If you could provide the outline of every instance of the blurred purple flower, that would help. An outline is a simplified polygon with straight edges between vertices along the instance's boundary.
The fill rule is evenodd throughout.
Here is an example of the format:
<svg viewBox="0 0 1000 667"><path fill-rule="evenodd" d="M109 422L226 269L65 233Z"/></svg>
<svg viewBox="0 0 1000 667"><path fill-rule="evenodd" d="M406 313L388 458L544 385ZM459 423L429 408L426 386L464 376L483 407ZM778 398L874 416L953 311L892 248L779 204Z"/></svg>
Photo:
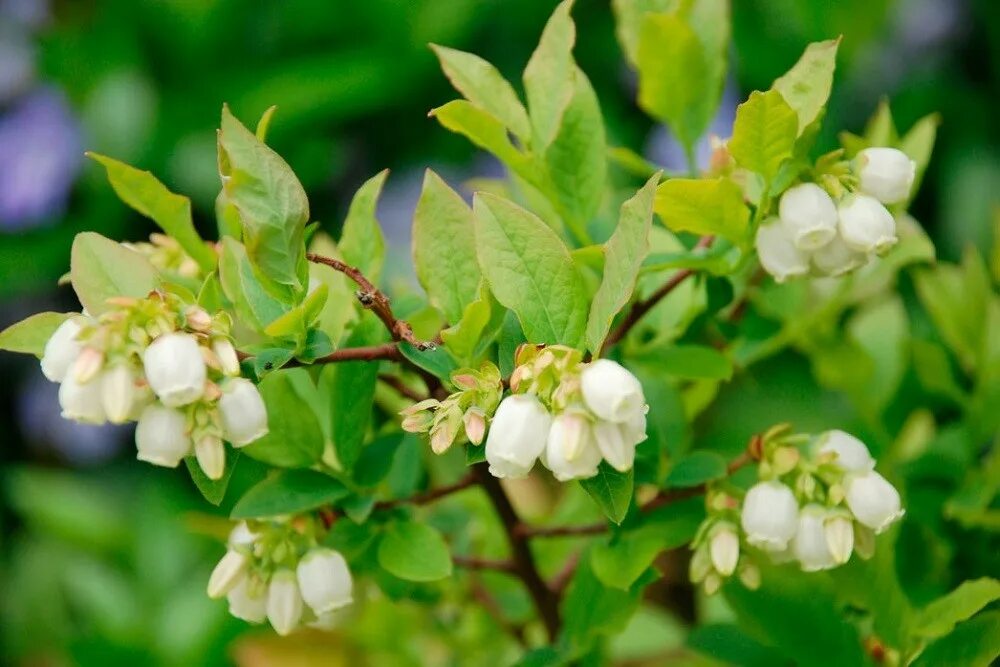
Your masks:
<svg viewBox="0 0 1000 667"><path fill-rule="evenodd" d="M73 183L82 165L82 135L78 121L73 115L63 94L56 89L44 88L25 96L0 117L0 229L14 231L35 226L47 219L59 215L64 209Z"/></svg>
<svg viewBox="0 0 1000 667"><path fill-rule="evenodd" d="M736 89L732 82L728 82L722 94L719 107L706 132L698 141L695 147L695 155L697 166L701 169L707 168L711 154L709 137L713 135L726 139L731 135L737 106L739 102ZM647 159L669 170L679 172L687 172L688 168L683 147L665 126L659 125L651 133L647 140L645 151Z"/></svg>
<svg viewBox="0 0 1000 667"><path fill-rule="evenodd" d="M50 17L49 0L0 0L0 16L25 27L38 28Z"/></svg>

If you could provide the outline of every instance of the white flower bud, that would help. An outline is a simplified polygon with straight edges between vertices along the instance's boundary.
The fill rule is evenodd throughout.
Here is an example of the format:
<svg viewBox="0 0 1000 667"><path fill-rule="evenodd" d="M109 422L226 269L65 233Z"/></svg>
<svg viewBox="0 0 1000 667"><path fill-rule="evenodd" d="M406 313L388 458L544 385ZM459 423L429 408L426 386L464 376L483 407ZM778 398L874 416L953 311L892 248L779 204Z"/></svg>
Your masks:
<svg viewBox="0 0 1000 667"><path fill-rule="evenodd" d="M633 374L616 362L605 359L599 359L585 365L580 377L582 394L587 407L600 419L618 423L630 421L645 409L645 400L640 382Z"/></svg>
<svg viewBox="0 0 1000 667"><path fill-rule="evenodd" d="M730 525L722 525L713 534L709 542L709 550L713 566L720 575L728 577L735 571L739 558L740 553L738 536L735 530Z"/></svg>
<svg viewBox="0 0 1000 667"><path fill-rule="evenodd" d="M303 601L294 571L287 569L275 571L269 584L266 607L267 617L273 627L278 634L284 636L289 634L298 626L303 610Z"/></svg>
<svg viewBox="0 0 1000 667"><path fill-rule="evenodd" d="M218 406L225 438L235 446L246 445L268 433L268 425L266 407L257 387L249 380L242 378L235 378L225 382Z"/></svg>
<svg viewBox="0 0 1000 667"><path fill-rule="evenodd" d="M843 565L849 560L854 547L854 530L853 521L844 516L834 515L826 520L824 526L825 537L829 551L836 565Z"/></svg>
<svg viewBox="0 0 1000 667"><path fill-rule="evenodd" d="M77 380L74 373L67 373L59 389L59 400L64 418L84 423L95 424L103 424L106 420L106 416L102 402L99 382L82 384Z"/></svg>
<svg viewBox="0 0 1000 667"><path fill-rule="evenodd" d="M145 373L150 386L164 404L170 407L179 407L197 400L203 396L207 372L200 348L196 339L192 335L183 333L171 333L160 336L149 345L143 355Z"/></svg>
<svg viewBox="0 0 1000 667"><path fill-rule="evenodd" d="M875 462L864 443L852 435L841 430L830 430L820 435L818 441L818 454L822 455L831 453L835 455L834 463L843 470L847 472L862 472L871 470L875 467Z"/></svg>
<svg viewBox="0 0 1000 667"><path fill-rule="evenodd" d="M908 197L914 181L916 165L907 155L898 149L883 147L866 148L857 154L855 165L861 191L877 199L884 204L891 204L903 201Z"/></svg>
<svg viewBox="0 0 1000 667"><path fill-rule="evenodd" d="M227 596L230 614L242 620L253 623L262 623L266 617L267 596L263 594L254 597L250 595L249 581L247 577L243 577L229 592Z"/></svg>
<svg viewBox="0 0 1000 667"><path fill-rule="evenodd" d="M812 262L819 272L828 276L838 277L864 265L867 261L867 256L850 248L838 234L829 243L815 251L811 257Z"/></svg>
<svg viewBox="0 0 1000 667"><path fill-rule="evenodd" d="M257 534L250 530L249 526L245 521L241 521L232 529L228 537L227 544L231 547L237 547L242 546L249 547L257 540Z"/></svg>
<svg viewBox="0 0 1000 667"><path fill-rule="evenodd" d="M757 231L755 243L759 260L763 268L780 283L791 277L799 276L807 274L809 269L809 259L807 253L797 248L792 241L792 237L781 222L775 218L769 218L760 225Z"/></svg>
<svg viewBox="0 0 1000 667"><path fill-rule="evenodd" d="M248 564L247 556L239 551L230 549L217 564L210 577L207 587L207 593L210 598L217 599L226 595L238 584L244 579Z"/></svg>
<svg viewBox="0 0 1000 667"><path fill-rule="evenodd" d="M800 513L797 530L791 542L792 550L803 571L810 572L832 568L836 564L828 546L824 524L826 510L818 505L807 505Z"/></svg>
<svg viewBox="0 0 1000 667"><path fill-rule="evenodd" d="M302 597L318 616L353 603L352 590L352 577L345 559L339 552L324 548L315 548L308 552L300 561L297 567L297 578Z"/></svg>
<svg viewBox="0 0 1000 667"><path fill-rule="evenodd" d="M554 416L548 435L546 448L542 457L543 463L559 481L588 478L596 475L602 456L596 444L592 427L587 415L580 409L570 409ZM617 425L609 424L613 429L617 430Z"/></svg>
<svg viewBox="0 0 1000 667"><path fill-rule="evenodd" d="M125 364L118 364L106 370L101 376L100 390L102 403L108 421L118 424L128 421L133 411L133 404L139 393L135 383L135 377L131 369Z"/></svg>
<svg viewBox="0 0 1000 667"><path fill-rule="evenodd" d="M901 507L901 501L898 491L883 477L872 470L849 476L846 485L846 503L858 521L879 534L895 521L902 517L904 513Z"/></svg>
<svg viewBox="0 0 1000 667"><path fill-rule="evenodd" d="M73 364L72 373L76 381L80 384L87 384L101 371L106 357L102 351L92 347L84 347Z"/></svg>
<svg viewBox="0 0 1000 667"><path fill-rule="evenodd" d="M212 480L216 480L221 479L225 469L225 449L222 441L218 437L212 436L202 436L195 444L195 456L200 467L207 477Z"/></svg>
<svg viewBox="0 0 1000 667"><path fill-rule="evenodd" d="M788 487L777 481L766 481L755 484L745 495L741 516L741 524L750 544L771 552L779 552L785 549L795 533L798 523L798 506L793 493Z"/></svg>
<svg viewBox="0 0 1000 667"><path fill-rule="evenodd" d="M863 253L882 252L897 242L895 220L890 212L874 198L863 194L849 194L842 199L838 207L840 236L850 248Z"/></svg>
<svg viewBox="0 0 1000 667"><path fill-rule="evenodd" d="M138 459L156 465L168 467L176 467L184 457L190 453L191 441L187 431L187 418L181 411L158 404L153 404L145 408L139 417L135 433Z"/></svg>
<svg viewBox="0 0 1000 667"><path fill-rule="evenodd" d="M46 378L54 382L62 382L82 350L82 344L75 339L82 327L74 317L64 321L55 331L46 343L41 361L41 369Z"/></svg>
<svg viewBox="0 0 1000 667"><path fill-rule="evenodd" d="M837 221L837 210L832 198L824 189L814 183L802 183L787 190L782 196L779 203L779 216L785 228L789 231L794 246L803 251L813 251L827 244L836 235Z"/></svg>
<svg viewBox="0 0 1000 667"><path fill-rule="evenodd" d="M228 339L220 338L213 341L212 345L212 349L219 361L224 374L230 376L238 376L240 373L240 363L235 349L232 343Z"/></svg>
<svg viewBox="0 0 1000 667"><path fill-rule="evenodd" d="M506 397L498 406L486 439L485 455L489 465L490 473L499 478L516 478L526 476L545 448L552 419L545 407L533 394L519 394Z"/></svg>

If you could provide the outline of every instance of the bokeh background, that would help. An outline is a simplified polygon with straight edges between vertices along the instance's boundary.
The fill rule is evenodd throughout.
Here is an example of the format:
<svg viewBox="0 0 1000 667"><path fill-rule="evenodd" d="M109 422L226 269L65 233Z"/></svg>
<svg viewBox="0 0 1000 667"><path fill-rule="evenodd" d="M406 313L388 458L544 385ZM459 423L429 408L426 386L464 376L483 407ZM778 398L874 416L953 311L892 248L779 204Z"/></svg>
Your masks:
<svg viewBox="0 0 1000 667"><path fill-rule="evenodd" d="M426 44L435 42L478 53L495 63L510 80L516 81L556 0L0 0L0 328L40 310L69 310L75 306L70 288L58 286L75 232L91 229L121 240L142 240L152 226L116 200L99 168L85 160L83 150L94 150L155 172L171 189L191 196L198 225L211 237L218 189L214 131L223 101L248 124L275 103L279 105L268 141L293 166L309 193L314 217L335 234L352 192L360 183L386 166L392 170L379 210L396 268L391 280L407 280L408 231L424 168L431 166L457 186L471 178L501 174L500 165L427 118L427 111L455 97ZM201 534L204 506L185 475L134 464L129 428L83 426L59 418L56 385L46 382L32 359L0 354L0 494L0 664L336 664L341 658L306 641L275 663L267 634L255 635L204 595L204 585L219 545ZM712 132L728 137L736 104L752 89L765 88L794 62L808 42L844 34L837 77L822 144L833 148L836 129L859 131L884 94L901 129L932 110L942 118L934 157L912 212L934 238L941 258L956 259L968 243L989 254L1000 193L1000 4L990 0L740 0L734 3L731 76ZM578 27L576 57L598 91L612 144L631 147L664 166L681 168L682 152L662 127L657 127L634 105L634 79L623 61L608 0L579 0L574 12ZM805 415L811 407L810 380L794 359L781 358L772 369ZM825 402L827 410L849 409L834 400Z"/></svg>

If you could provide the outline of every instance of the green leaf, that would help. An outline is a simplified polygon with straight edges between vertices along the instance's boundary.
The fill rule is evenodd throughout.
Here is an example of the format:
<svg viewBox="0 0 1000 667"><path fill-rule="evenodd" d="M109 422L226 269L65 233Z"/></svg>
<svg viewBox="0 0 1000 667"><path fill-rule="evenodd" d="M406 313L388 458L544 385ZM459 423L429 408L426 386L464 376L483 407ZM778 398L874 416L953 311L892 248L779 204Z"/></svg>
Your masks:
<svg viewBox="0 0 1000 667"><path fill-rule="evenodd" d="M44 352L45 345L62 323L75 314L73 313L42 312L31 316L4 329L0 334L0 349L17 353L32 354L41 359Z"/></svg>
<svg viewBox="0 0 1000 667"><path fill-rule="evenodd" d="M490 113L465 100L454 100L444 105L433 109L429 115L437 119L442 126L451 131L463 135L477 146L493 154L515 172L530 180L534 178L532 173L527 170L528 158L513 145L503 123Z"/></svg>
<svg viewBox="0 0 1000 667"><path fill-rule="evenodd" d="M910 191L910 200L919 189L922 179L930 160L936 138L937 129L941 122L940 114L933 113L919 119L899 142L899 149L908 155L915 163L915 179Z"/></svg>
<svg viewBox="0 0 1000 667"><path fill-rule="evenodd" d="M531 128L527 113L512 86L492 64L476 55L437 45L430 45L439 59L444 72L455 88L469 101L497 118L512 132L524 142L531 141Z"/></svg>
<svg viewBox="0 0 1000 667"><path fill-rule="evenodd" d="M328 298L329 290L326 284L320 283L318 287L308 292L302 303L269 323L263 330L266 335L277 338L282 337L293 337L301 338L305 336L307 328L317 320Z"/></svg>
<svg viewBox="0 0 1000 667"><path fill-rule="evenodd" d="M728 145L730 153L739 165L762 176L767 184L772 181L784 161L791 157L798 134L798 119L796 114L776 89L765 92L754 91L747 100L737 108L732 137Z"/></svg>
<svg viewBox="0 0 1000 667"><path fill-rule="evenodd" d="M676 0L611 0L615 16L616 35L628 60L634 68L638 66L638 49L641 24L646 13L651 12L663 13L675 8Z"/></svg>
<svg viewBox="0 0 1000 667"><path fill-rule="evenodd" d="M980 615L957 626L952 633L930 645L913 663L914 667L940 667L947 666L976 667L988 667L995 664L996 659L1000 656L1000 611L991 611Z"/></svg>
<svg viewBox="0 0 1000 667"><path fill-rule="evenodd" d="M440 533L426 524L413 521L399 521L389 525L379 544L377 556L380 565L391 574L405 580L420 582L435 581L450 576L452 572L452 561L448 547Z"/></svg>
<svg viewBox="0 0 1000 667"><path fill-rule="evenodd" d="M572 51L575 39L575 26L570 16L573 0L564 0L557 7L547 22L539 42L524 71L523 80L534 133L532 145L535 150L542 151L553 141L562 122L562 117L574 94L574 66Z"/></svg>
<svg viewBox="0 0 1000 667"><path fill-rule="evenodd" d="M818 117L825 106L831 91L838 47L841 39L837 39L811 43L793 67L774 82L773 88L782 94L783 98L798 115L799 136Z"/></svg>
<svg viewBox="0 0 1000 667"><path fill-rule="evenodd" d="M920 612L913 629L916 633L931 639L944 636L952 632L957 624L967 620L989 604L1000 599L1000 581L985 577L978 579L964 582L954 590L932 602Z"/></svg>
<svg viewBox="0 0 1000 667"><path fill-rule="evenodd" d="M622 205L618 223L612 236L603 246L605 258L602 280L591 304L586 330L586 336L588 347L594 355L599 355L603 343L609 331L614 317L630 299L633 293L641 266L649 251L649 237L652 219L654 194L660 177L658 172L631 198Z"/></svg>
<svg viewBox="0 0 1000 667"><path fill-rule="evenodd" d="M192 480L198 490L209 503L215 506L219 506L224 498L237 462L240 456L239 450L232 449L227 452L223 474L218 480L213 480L207 477L194 457L188 456L184 460Z"/></svg>
<svg viewBox="0 0 1000 667"><path fill-rule="evenodd" d="M669 487L690 488L711 481L725 477L727 473L727 464L725 459L716 453L704 450L697 450L681 458L671 469L665 481L665 485Z"/></svg>
<svg viewBox="0 0 1000 667"><path fill-rule="evenodd" d="M214 269L217 259L215 254L197 233L193 224L189 198L171 192L150 172L137 169L117 160L91 152L85 154L105 167L110 184L122 201L144 216L153 220L169 235L174 238L206 273Z"/></svg>
<svg viewBox="0 0 1000 667"><path fill-rule="evenodd" d="M238 211L243 233L243 241L250 259L268 278L297 292L305 290L307 281L305 259L305 228L309 218L309 206L305 191L286 162L245 127L223 106L220 132L218 136L220 173L223 181L223 190L228 201Z"/></svg>
<svg viewBox="0 0 1000 667"><path fill-rule="evenodd" d="M352 361L328 365L321 373L321 380L329 396L329 404L327 408L331 422L331 435L339 463L347 470L352 469L361 452L371 420L379 364L362 361ZM381 323L374 317L363 318L359 325L348 338L346 345L350 347L372 344L381 341Z"/></svg>
<svg viewBox="0 0 1000 667"><path fill-rule="evenodd" d="M439 378L447 380L453 371L457 370L459 366L455 359L445 348L438 346L424 350L420 350L406 342L399 344L399 351L413 364Z"/></svg>
<svg viewBox="0 0 1000 667"><path fill-rule="evenodd" d="M724 237L739 245L746 243L748 237L750 212L744 203L741 188L728 178L721 177L716 179L669 179L658 187L653 209L661 218L668 229L675 232L686 231L702 235L716 235Z"/></svg>
<svg viewBox="0 0 1000 667"><path fill-rule="evenodd" d="M157 287L158 277L155 269L142 255L94 232L81 232L75 237L71 252L70 274L73 287L81 304L94 317L110 309L105 300L117 296L144 298Z"/></svg>
<svg viewBox="0 0 1000 667"><path fill-rule="evenodd" d="M359 269L371 281L377 284L384 261L385 247L383 236L376 215L377 202L389 170L383 170L367 181L358 189L351 202L340 239L339 248L345 262Z"/></svg>
<svg viewBox="0 0 1000 667"><path fill-rule="evenodd" d="M563 113L555 136L544 151L544 161L554 203L578 242L584 244L589 243L585 225L599 208L604 193L607 170L607 153L604 124L597 96L585 74L577 69L574 79L573 94Z"/></svg>
<svg viewBox="0 0 1000 667"><path fill-rule="evenodd" d="M324 264L310 262L309 270L311 277L327 286L329 295L320 313L316 326L325 333L334 344L339 343L349 323L357 318L359 309L355 295L356 287L353 281L342 273ZM326 257L343 260L341 253L331 238L323 233L319 233L311 242L310 251Z"/></svg>
<svg viewBox="0 0 1000 667"><path fill-rule="evenodd" d="M682 378L697 378L727 380L731 378L733 373L732 361L721 352L711 347L697 345L675 345L657 351L657 362L664 372Z"/></svg>
<svg viewBox="0 0 1000 667"><path fill-rule="evenodd" d="M529 341L539 343L560 343L572 346L579 345L584 330L587 308L583 284L567 248L555 233L535 215L502 198L485 193L478 193L474 201L477 252L480 266L491 290L501 304L515 312Z"/></svg>
<svg viewBox="0 0 1000 667"><path fill-rule="evenodd" d="M478 298L467 305L460 320L453 326L441 331L443 344L460 365L471 366L482 355L497 336L503 323L504 317L507 312L493 297L484 280L480 286Z"/></svg>
<svg viewBox="0 0 1000 667"><path fill-rule="evenodd" d="M243 245L231 237L223 237L222 242L222 251L219 264L219 272L220 282L224 293L234 307L237 315L245 324L259 331L283 315L288 308L287 304L271 293L265 286L263 278L252 264Z"/></svg>
<svg viewBox="0 0 1000 667"><path fill-rule="evenodd" d="M636 585L630 592L604 586L592 570L589 556L585 553L561 602L560 615L563 620L563 633L560 644L567 642L586 651L598 637L620 632L637 609L641 598L643 586Z"/></svg>
<svg viewBox="0 0 1000 667"><path fill-rule="evenodd" d="M606 462L602 462L596 476L579 481L582 486L610 520L617 524L621 523L627 513L631 503L634 484L634 471L621 472L613 468Z"/></svg>
<svg viewBox="0 0 1000 667"><path fill-rule="evenodd" d="M269 431L266 435L241 449L244 453L258 460L275 466L292 468L310 466L319 459L323 451L324 439L322 431L313 411L301 409L310 399L298 392L305 384L294 382L295 374L308 376L306 369L284 369L270 373L258 385L267 410Z"/></svg>
<svg viewBox="0 0 1000 667"><path fill-rule="evenodd" d="M413 260L418 279L428 295L430 302L443 313L448 323L454 324L460 320L466 307L476 299L481 275L476 258L473 214L465 201L429 168L425 174L422 191L415 210L413 220Z"/></svg>
<svg viewBox="0 0 1000 667"><path fill-rule="evenodd" d="M234 519L243 519L267 517L305 512L327 504L335 503L349 495L348 489L338 480L319 472L306 469L278 471L249 489L234 506L230 516Z"/></svg>

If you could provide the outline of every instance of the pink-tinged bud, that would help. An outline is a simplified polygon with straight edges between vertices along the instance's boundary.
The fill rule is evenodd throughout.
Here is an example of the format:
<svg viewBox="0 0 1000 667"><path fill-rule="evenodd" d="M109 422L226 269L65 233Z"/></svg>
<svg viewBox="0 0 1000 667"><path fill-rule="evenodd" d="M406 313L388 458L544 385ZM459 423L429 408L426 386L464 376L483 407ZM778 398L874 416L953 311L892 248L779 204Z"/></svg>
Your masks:
<svg viewBox="0 0 1000 667"><path fill-rule="evenodd" d="M185 320L188 327L196 331L205 332L211 328L212 323L212 319L208 312L197 306L192 306L185 310Z"/></svg>
<svg viewBox="0 0 1000 667"><path fill-rule="evenodd" d="M469 374L462 373L453 375L451 379L455 385L463 389L474 389L479 385L475 377Z"/></svg>
<svg viewBox="0 0 1000 667"><path fill-rule="evenodd" d="M412 433L424 433L428 431L433 423L433 415L427 412L420 412L418 413L405 416L401 422L401 426L404 431Z"/></svg>
<svg viewBox="0 0 1000 667"><path fill-rule="evenodd" d="M104 363L104 354L102 351L92 347L84 347L76 360L73 370L73 374L76 382L82 385L91 381L100 371Z"/></svg>
<svg viewBox="0 0 1000 667"><path fill-rule="evenodd" d="M404 416L413 415L423 411L432 409L440 406L440 402L435 399L426 399L424 400L409 406L400 411L399 414Z"/></svg>
<svg viewBox="0 0 1000 667"><path fill-rule="evenodd" d="M480 408L472 407L467 410L463 416L463 422L466 434L470 442L475 445L480 445L485 437L486 427L486 421L485 414Z"/></svg>

